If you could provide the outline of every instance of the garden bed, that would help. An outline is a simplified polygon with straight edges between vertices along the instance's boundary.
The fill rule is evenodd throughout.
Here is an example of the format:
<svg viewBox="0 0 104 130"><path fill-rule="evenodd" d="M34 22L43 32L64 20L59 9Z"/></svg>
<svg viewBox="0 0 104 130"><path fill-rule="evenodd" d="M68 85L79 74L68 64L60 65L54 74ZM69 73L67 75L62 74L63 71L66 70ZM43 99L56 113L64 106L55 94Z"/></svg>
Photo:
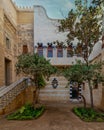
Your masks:
<svg viewBox="0 0 104 130"><path fill-rule="evenodd" d="M76 107L73 109L73 111L79 118L80 116L80 119L84 120L82 121L91 122L104 122L104 112L103 112L90 108Z"/></svg>
<svg viewBox="0 0 104 130"><path fill-rule="evenodd" d="M32 105L28 104L24 106L20 108L20 109L13 113L7 116L7 119L10 120L26 120L35 119L41 116L43 113L45 109L43 106L37 107L39 108L34 108Z"/></svg>

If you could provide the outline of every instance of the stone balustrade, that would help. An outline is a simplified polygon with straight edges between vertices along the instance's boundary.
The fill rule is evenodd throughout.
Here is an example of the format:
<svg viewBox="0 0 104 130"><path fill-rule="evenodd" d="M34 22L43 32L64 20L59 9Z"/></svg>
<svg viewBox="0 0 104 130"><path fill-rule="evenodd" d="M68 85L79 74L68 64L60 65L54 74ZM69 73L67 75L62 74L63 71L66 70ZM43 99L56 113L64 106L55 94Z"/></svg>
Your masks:
<svg viewBox="0 0 104 130"><path fill-rule="evenodd" d="M3 109L4 108L15 99L15 97L21 93L24 89L28 87L28 78L23 78L18 81L14 83L7 87L2 88L0 92L0 109Z"/></svg>

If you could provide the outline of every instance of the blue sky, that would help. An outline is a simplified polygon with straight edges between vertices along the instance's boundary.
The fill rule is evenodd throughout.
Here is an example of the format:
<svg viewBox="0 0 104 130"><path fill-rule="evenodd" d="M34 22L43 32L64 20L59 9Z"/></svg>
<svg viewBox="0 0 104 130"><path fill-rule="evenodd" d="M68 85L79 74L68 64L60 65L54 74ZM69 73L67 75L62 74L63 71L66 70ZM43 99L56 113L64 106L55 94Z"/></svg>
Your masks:
<svg viewBox="0 0 104 130"><path fill-rule="evenodd" d="M46 10L49 17L54 18L62 18L66 17L70 9L74 8L74 0L12 0L16 2L15 3L19 6L27 6L38 5L42 5Z"/></svg>

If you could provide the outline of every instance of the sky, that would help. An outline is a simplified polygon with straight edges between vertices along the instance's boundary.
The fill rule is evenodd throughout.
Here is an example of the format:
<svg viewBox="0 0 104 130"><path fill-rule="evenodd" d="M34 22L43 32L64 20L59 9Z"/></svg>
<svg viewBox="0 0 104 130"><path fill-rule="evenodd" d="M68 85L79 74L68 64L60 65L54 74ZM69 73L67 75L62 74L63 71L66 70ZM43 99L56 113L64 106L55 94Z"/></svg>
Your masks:
<svg viewBox="0 0 104 130"><path fill-rule="evenodd" d="M19 6L30 6L37 5L41 5L46 9L47 13L47 15L51 18L53 18L58 19L56 18L60 19L58 18L63 18L67 17L67 15L70 9L71 11L72 8L76 8L74 6L74 0L12 0L16 2L15 3Z"/></svg>

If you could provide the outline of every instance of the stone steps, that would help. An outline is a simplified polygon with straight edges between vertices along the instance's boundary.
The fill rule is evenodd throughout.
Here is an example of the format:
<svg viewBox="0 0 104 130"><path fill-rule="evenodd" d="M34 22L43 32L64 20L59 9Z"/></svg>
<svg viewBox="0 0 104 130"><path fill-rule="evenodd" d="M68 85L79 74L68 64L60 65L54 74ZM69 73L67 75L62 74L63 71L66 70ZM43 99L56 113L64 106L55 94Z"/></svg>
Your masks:
<svg viewBox="0 0 104 130"><path fill-rule="evenodd" d="M41 94L43 92L68 92L70 90L66 88L64 89L42 89L40 90Z"/></svg>
<svg viewBox="0 0 104 130"><path fill-rule="evenodd" d="M61 76L60 77L58 76L59 77L54 76L56 77L52 76L49 78L49 81L51 81L55 78L60 81L67 81L67 79L66 78Z"/></svg>
<svg viewBox="0 0 104 130"><path fill-rule="evenodd" d="M69 87L70 86L67 87L62 85L58 85L56 89L68 89ZM45 89L55 89L51 86L53 85L46 85L45 88L42 88ZM41 89L41 90L42 90L42 89Z"/></svg>
<svg viewBox="0 0 104 130"><path fill-rule="evenodd" d="M39 96L39 100L42 101L67 101L65 102L69 101L69 94L40 94Z"/></svg>
<svg viewBox="0 0 104 130"><path fill-rule="evenodd" d="M66 81L60 81L59 80L58 85L67 85L68 82ZM50 85L52 84L52 81L50 82L45 83L48 85Z"/></svg>
<svg viewBox="0 0 104 130"><path fill-rule="evenodd" d="M7 87L3 86L5 87L0 88L0 110L4 109L7 105L13 101L16 97L17 96L25 89L28 87L27 81L29 80L26 78L21 78L21 79L13 83Z"/></svg>
<svg viewBox="0 0 104 130"><path fill-rule="evenodd" d="M56 77L57 76L53 77L53 76L49 78L49 81L47 81L46 86L47 89L48 87L52 88L52 82L55 77L58 82L58 84L57 88L60 88L58 87L62 88L61 87L64 88L67 86L68 82L65 78L61 76L59 77L60 76Z"/></svg>

